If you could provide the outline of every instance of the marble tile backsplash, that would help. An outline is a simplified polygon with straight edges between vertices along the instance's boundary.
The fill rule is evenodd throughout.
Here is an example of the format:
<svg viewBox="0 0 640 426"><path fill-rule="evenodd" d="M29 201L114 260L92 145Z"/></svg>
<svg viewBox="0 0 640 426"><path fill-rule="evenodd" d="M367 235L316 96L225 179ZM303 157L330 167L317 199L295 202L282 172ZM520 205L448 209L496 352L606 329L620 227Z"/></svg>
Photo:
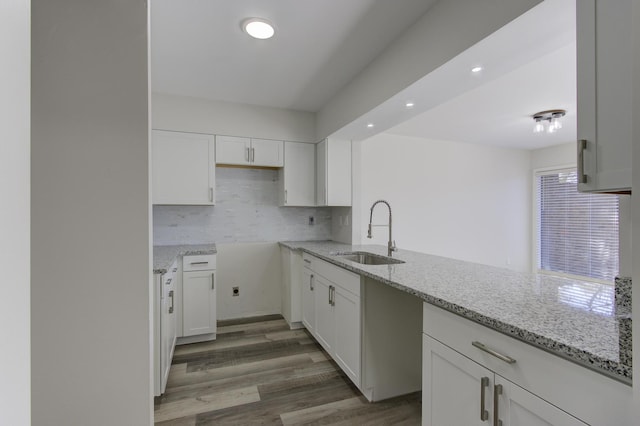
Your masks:
<svg viewBox="0 0 640 426"><path fill-rule="evenodd" d="M331 208L278 207L280 186L278 171L265 169L216 168L216 206L153 206L153 221L154 245L254 242L293 240L331 240ZM314 216L315 225L309 225L309 216Z"/></svg>

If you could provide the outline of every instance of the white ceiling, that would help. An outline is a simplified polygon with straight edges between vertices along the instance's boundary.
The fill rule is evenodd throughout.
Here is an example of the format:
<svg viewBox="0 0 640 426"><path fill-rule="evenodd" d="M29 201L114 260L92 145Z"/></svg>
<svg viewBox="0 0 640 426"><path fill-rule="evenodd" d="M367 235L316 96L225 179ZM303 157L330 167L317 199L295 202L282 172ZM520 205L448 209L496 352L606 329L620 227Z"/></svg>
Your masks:
<svg viewBox="0 0 640 426"><path fill-rule="evenodd" d="M407 28L423 15L434 0L181 0L151 0L151 70L153 91L194 97L313 112L317 111ZM276 35L270 40L254 40L241 31L241 22L248 17L260 17L270 20L276 28Z"/></svg>
<svg viewBox="0 0 640 426"><path fill-rule="evenodd" d="M153 91L201 98L314 112L319 110L409 26L425 13L436 0L181 0L152 0L151 45L152 60L151 65ZM531 10L342 129L332 136L360 141L380 132L433 139L458 141L527 149L533 149L576 140L575 0L545 0ZM563 129L554 135L533 133L532 113L555 108L568 110ZM240 24L246 17L263 17L275 23L276 35L272 40L253 40L241 31ZM478 75L472 75L469 68L480 63L486 68ZM417 104L409 111L403 106L409 99ZM373 129L365 127L368 122L376 123Z"/></svg>

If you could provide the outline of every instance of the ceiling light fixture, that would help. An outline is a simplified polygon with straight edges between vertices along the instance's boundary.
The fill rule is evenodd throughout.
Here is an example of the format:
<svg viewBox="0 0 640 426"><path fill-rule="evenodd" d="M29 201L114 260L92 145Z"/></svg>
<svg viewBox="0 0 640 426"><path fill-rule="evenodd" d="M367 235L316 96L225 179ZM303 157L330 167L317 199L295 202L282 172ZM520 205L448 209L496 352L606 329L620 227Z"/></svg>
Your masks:
<svg viewBox="0 0 640 426"><path fill-rule="evenodd" d="M541 133L546 130L547 133L554 133L558 130L562 128L562 122L559 120L566 115L566 110L558 109L542 111L533 115L532 117L535 121L534 130L533 128L534 133Z"/></svg>
<svg viewBox="0 0 640 426"><path fill-rule="evenodd" d="M367 128L373 128L374 126L374 124L372 123L368 123L367 126Z"/></svg>
<svg viewBox="0 0 640 426"><path fill-rule="evenodd" d="M481 66L476 66L471 69L472 74L473 73L478 73L483 70L483 67Z"/></svg>
<svg viewBox="0 0 640 426"><path fill-rule="evenodd" d="M406 108L410 109L414 107L415 106L414 102L407 102L405 105Z"/></svg>
<svg viewBox="0 0 640 426"><path fill-rule="evenodd" d="M259 39L268 39L274 36L275 31L273 25L268 21L264 19L260 18L248 18L243 21L242 25L242 29L249 35L254 38Z"/></svg>

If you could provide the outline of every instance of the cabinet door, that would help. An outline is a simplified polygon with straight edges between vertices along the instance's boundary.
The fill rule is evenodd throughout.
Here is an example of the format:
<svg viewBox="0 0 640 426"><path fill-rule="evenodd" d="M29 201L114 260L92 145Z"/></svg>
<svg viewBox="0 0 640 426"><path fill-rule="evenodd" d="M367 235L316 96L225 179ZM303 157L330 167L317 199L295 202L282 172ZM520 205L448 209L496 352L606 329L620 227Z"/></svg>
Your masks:
<svg viewBox="0 0 640 426"><path fill-rule="evenodd" d="M327 141L323 140L316 145L316 206L327 206L327 177L326 173L327 161Z"/></svg>
<svg viewBox="0 0 640 426"><path fill-rule="evenodd" d="M498 396L498 404L495 405L496 414L501 422L502 426L586 426L586 424L544 400L496 374L495 379L494 398Z"/></svg>
<svg viewBox="0 0 640 426"><path fill-rule="evenodd" d="M632 8L633 0L581 0L576 2L577 14L577 127L578 139L586 141L586 147L582 151L579 144L578 167L583 166L586 177L586 183L578 183L579 191L590 192L620 191L631 190L633 107L633 63L634 51L632 26L634 26Z"/></svg>
<svg viewBox="0 0 640 426"><path fill-rule="evenodd" d="M329 354L333 356L335 336L335 322L334 309L330 302L333 286L321 276L316 274L314 276L315 308L316 319L315 326L315 336L317 340Z"/></svg>
<svg viewBox="0 0 640 426"><path fill-rule="evenodd" d="M153 204L176 205L214 205L215 171L215 151L214 136L208 135L154 130L152 134L152 194Z"/></svg>
<svg viewBox="0 0 640 426"><path fill-rule="evenodd" d="M334 359L343 370L356 385L360 387L360 364L361 332L360 325L361 321L360 308L360 297L354 295L337 286L336 285L334 296L335 333L334 354Z"/></svg>
<svg viewBox="0 0 640 426"><path fill-rule="evenodd" d="M161 330L162 337L161 338L162 349L161 353L162 363L162 389L165 389L170 369L177 336L177 317L175 313L175 273L169 272L166 279L163 280L162 288L163 296L162 307Z"/></svg>
<svg viewBox="0 0 640 426"><path fill-rule="evenodd" d="M315 145L311 144L291 142L285 142L284 147L285 151L284 176L284 188L283 205L288 206L315 206Z"/></svg>
<svg viewBox="0 0 640 426"><path fill-rule="evenodd" d="M422 424L426 426L477 425L485 425L493 424L493 391L494 373L430 337L423 334L423 349Z"/></svg>
<svg viewBox="0 0 640 426"><path fill-rule="evenodd" d="M251 161L253 165L269 167L282 167L284 162L283 147L283 141L260 139L251 139Z"/></svg>
<svg viewBox="0 0 640 426"><path fill-rule="evenodd" d="M218 136L216 138L216 163L219 164L242 165L248 165L250 162L250 139L248 138L228 136Z"/></svg>
<svg viewBox="0 0 640 426"><path fill-rule="evenodd" d="M303 299L302 308L302 321L307 330L313 335L315 335L315 291L314 282L315 278L313 272L307 268L303 268L302 299Z"/></svg>
<svg viewBox="0 0 640 426"><path fill-rule="evenodd" d="M327 139L326 156L326 204L330 206L351 206L352 202L352 196L351 189L352 185L351 150L351 141L347 140Z"/></svg>
<svg viewBox="0 0 640 426"><path fill-rule="evenodd" d="M216 301L215 278L215 271L194 271L183 273L183 337L204 334L215 333L217 328L216 323Z"/></svg>

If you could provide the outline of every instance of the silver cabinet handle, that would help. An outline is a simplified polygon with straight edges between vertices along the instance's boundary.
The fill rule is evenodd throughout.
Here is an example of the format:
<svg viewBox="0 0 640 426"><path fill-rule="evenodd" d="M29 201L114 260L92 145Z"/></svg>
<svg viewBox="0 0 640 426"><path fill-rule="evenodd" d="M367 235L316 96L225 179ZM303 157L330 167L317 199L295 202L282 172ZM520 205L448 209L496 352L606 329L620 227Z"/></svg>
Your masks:
<svg viewBox="0 0 640 426"><path fill-rule="evenodd" d="M251 161L252 163L255 162L255 148L252 147L251 150Z"/></svg>
<svg viewBox="0 0 640 426"><path fill-rule="evenodd" d="M311 264L311 261L308 259L304 259L304 262L308 264Z"/></svg>
<svg viewBox="0 0 640 426"><path fill-rule="evenodd" d="M332 302L331 294L332 288L332 287L333 286L329 286L328 291L328 302L330 306Z"/></svg>
<svg viewBox="0 0 640 426"><path fill-rule="evenodd" d="M175 272L173 273L177 272L178 268L176 267L174 268L173 268L172 272Z"/></svg>
<svg viewBox="0 0 640 426"><path fill-rule="evenodd" d="M331 306L335 306L335 288L334 286L330 286L330 302Z"/></svg>
<svg viewBox="0 0 640 426"><path fill-rule="evenodd" d="M189 264L194 265L206 265L210 262L206 261L201 261L199 262L192 262Z"/></svg>
<svg viewBox="0 0 640 426"><path fill-rule="evenodd" d="M287 198L288 198L287 196L288 194L286 189L284 192L284 201L286 205L287 203Z"/></svg>
<svg viewBox="0 0 640 426"><path fill-rule="evenodd" d="M587 183L587 175L584 171L584 152L587 147L587 140L582 139L578 141L577 150L577 173L578 183L585 184Z"/></svg>
<svg viewBox="0 0 640 426"><path fill-rule="evenodd" d="M213 188L210 187L209 190L209 196L210 202L213 202L214 201L213 196Z"/></svg>
<svg viewBox="0 0 640 426"><path fill-rule="evenodd" d="M477 341L473 341L472 344L475 347L509 364L510 364L516 363L516 360L506 355L504 355L494 350L489 348L482 343Z"/></svg>
<svg viewBox="0 0 640 426"><path fill-rule="evenodd" d="M494 407L493 411L494 415L494 426L502 426L503 422L499 419L499 398L503 391L503 386L500 384L496 384L498 385L494 385Z"/></svg>
<svg viewBox="0 0 640 426"><path fill-rule="evenodd" d="M487 421L489 417L489 413L488 412L485 408L485 388L489 386L489 378L487 377L482 377L481 380L481 396L480 417L481 421Z"/></svg>
<svg viewBox="0 0 640 426"><path fill-rule="evenodd" d="M245 157L247 162L250 162L250 148L246 147L248 148L245 148L246 152L245 150Z"/></svg>
<svg viewBox="0 0 640 426"><path fill-rule="evenodd" d="M165 283L165 285L170 285L170 284L172 281L171 277L170 279L168 279Z"/></svg>
<svg viewBox="0 0 640 426"><path fill-rule="evenodd" d="M313 273L312 275L311 273L309 283L310 287L310 291L314 291L313 281L314 277Z"/></svg>
<svg viewBox="0 0 640 426"><path fill-rule="evenodd" d="M174 292L172 289L169 293L169 297L171 298L171 305L169 309L169 312L170 314L174 312Z"/></svg>
<svg viewBox="0 0 640 426"><path fill-rule="evenodd" d="M214 290L215 288L215 273L212 273L211 276L212 281L212 285L211 289Z"/></svg>

